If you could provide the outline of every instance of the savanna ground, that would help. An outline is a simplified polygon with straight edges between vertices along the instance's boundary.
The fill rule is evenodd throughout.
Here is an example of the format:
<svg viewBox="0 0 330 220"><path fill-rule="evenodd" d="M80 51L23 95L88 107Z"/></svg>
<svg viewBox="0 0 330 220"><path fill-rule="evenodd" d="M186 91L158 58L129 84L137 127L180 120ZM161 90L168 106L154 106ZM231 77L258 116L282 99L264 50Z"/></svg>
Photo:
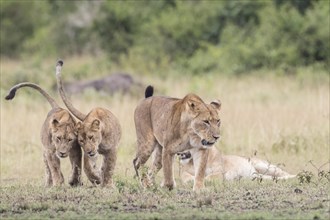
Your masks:
<svg viewBox="0 0 330 220"><path fill-rule="evenodd" d="M129 68L126 70L146 85L151 84L155 87L155 95L162 94L175 97L182 97L189 92L194 92L208 102L216 98L222 100L222 122L221 139L216 145L223 153L250 156L256 153L260 157L280 166L291 174L298 174L297 178L285 181L259 181L244 180L229 182L214 180L206 183L206 190L199 193L192 192L192 184L184 185L180 182L178 160L175 164L176 190L169 191L156 186L150 189L142 189L134 176L132 161L135 155L135 144L136 140L133 113L135 107L144 94L144 90L132 95L109 95L89 90L82 94L71 97L75 106L85 113L95 106L107 107L119 118L123 132L115 174L116 189L93 187L83 173L84 186L75 188L66 186L55 188L47 188L43 186L44 171L40 138L40 129L50 107L41 95L27 88L21 89L14 100L10 102L3 100L9 88L16 83L28 80L42 85L63 106L56 92L52 87L55 82L55 61L30 63L1 60L1 156L0 215L1 219L37 219L50 218L103 219L107 218L122 219L329 219L330 209L329 142L329 75L312 68L300 69L288 75L283 71L262 71L240 76L228 76L218 73L192 76L181 73L158 74L138 73ZM64 61L63 78L67 81L77 78L91 78L109 73L108 66L93 62L91 58L71 58ZM67 181L70 171L69 160L64 158L61 162L64 175ZM161 182L162 172L157 175L157 183Z"/></svg>

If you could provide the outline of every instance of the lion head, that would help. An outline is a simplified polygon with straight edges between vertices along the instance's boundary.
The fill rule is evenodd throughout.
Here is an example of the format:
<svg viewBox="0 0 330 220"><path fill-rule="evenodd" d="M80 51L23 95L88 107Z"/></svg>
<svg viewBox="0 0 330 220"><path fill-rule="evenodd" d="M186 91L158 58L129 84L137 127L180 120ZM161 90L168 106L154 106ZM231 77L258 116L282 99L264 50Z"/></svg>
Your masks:
<svg viewBox="0 0 330 220"><path fill-rule="evenodd" d="M181 164L185 164L189 163L192 158L191 152L189 151L184 151L186 152L181 152L177 153L177 155Z"/></svg>
<svg viewBox="0 0 330 220"><path fill-rule="evenodd" d="M190 125L189 133L190 141L191 146L195 147L208 148L214 145L220 137L220 126L221 122L220 120L219 113L221 106L221 101L217 100L207 104L203 102L198 102L192 101L187 103L189 110L192 115L192 119Z"/></svg>
<svg viewBox="0 0 330 220"><path fill-rule="evenodd" d="M96 119L91 122L92 123L84 122L85 123L78 122L76 126L77 135L78 137L78 141L79 145L83 148L84 152L90 157L94 157L97 155L98 151L98 147L102 141L101 124L100 120Z"/></svg>
<svg viewBox="0 0 330 220"><path fill-rule="evenodd" d="M56 154L59 158L64 158L68 156L72 148L76 143L77 145L77 135L76 137L74 126L75 128L75 122L70 115L70 118L66 118L62 117L60 119L58 118L54 118L50 121L52 133L51 134L51 141L55 148Z"/></svg>

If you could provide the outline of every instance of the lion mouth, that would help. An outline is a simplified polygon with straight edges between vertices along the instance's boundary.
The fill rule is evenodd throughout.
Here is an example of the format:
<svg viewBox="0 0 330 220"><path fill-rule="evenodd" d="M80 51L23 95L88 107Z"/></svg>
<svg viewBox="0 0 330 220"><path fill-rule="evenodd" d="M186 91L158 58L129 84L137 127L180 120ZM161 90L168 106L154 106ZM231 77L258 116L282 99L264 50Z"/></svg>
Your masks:
<svg viewBox="0 0 330 220"><path fill-rule="evenodd" d="M211 146L215 144L215 142L211 142L207 141L204 139L202 141L202 145L205 146Z"/></svg>
<svg viewBox="0 0 330 220"><path fill-rule="evenodd" d="M59 158L66 158L68 155L65 153L58 152L57 155Z"/></svg>
<svg viewBox="0 0 330 220"><path fill-rule="evenodd" d="M89 152L88 155L90 157L95 157L97 153L95 152Z"/></svg>
<svg viewBox="0 0 330 220"><path fill-rule="evenodd" d="M176 154L179 156L180 160L183 160L191 158L191 154L188 150L187 152L181 152Z"/></svg>

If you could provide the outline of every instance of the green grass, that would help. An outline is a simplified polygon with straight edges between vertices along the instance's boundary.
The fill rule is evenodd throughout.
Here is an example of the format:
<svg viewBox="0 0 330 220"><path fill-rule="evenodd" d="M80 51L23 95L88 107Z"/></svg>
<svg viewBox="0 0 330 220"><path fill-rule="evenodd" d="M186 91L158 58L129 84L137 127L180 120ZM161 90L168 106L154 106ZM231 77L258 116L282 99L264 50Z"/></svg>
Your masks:
<svg viewBox="0 0 330 220"><path fill-rule="evenodd" d="M192 192L189 187L180 186L172 191L156 187L147 190L140 188L136 180L117 178L115 189L86 186L72 188L68 186L56 188L44 188L40 182L3 184L1 188L0 219L33 219L50 218L73 219L107 219L111 218L120 219L329 219L329 180L324 177L312 183L300 183L296 180L274 182L269 180L260 182L254 181L226 182L213 181L207 183L207 189L199 193Z"/></svg>

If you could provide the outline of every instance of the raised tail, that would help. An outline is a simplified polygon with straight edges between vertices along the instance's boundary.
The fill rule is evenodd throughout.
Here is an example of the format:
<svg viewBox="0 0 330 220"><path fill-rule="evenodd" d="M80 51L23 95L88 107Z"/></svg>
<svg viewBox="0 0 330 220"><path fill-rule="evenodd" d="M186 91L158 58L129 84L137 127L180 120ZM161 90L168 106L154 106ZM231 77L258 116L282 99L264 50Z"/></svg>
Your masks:
<svg viewBox="0 0 330 220"><path fill-rule="evenodd" d="M56 65L56 73L57 85L58 91L64 103L71 113L80 120L82 121L85 119L86 115L82 113L73 106L71 102L67 97L64 90L61 75L61 70L63 65L63 61L61 60L59 60Z"/></svg>
<svg viewBox="0 0 330 220"><path fill-rule="evenodd" d="M146 89L145 92L145 98L151 97L153 95L154 89L150 84Z"/></svg>
<svg viewBox="0 0 330 220"><path fill-rule="evenodd" d="M33 83L28 82L24 82L16 85L11 88L8 94L5 98L7 100L11 100L15 97L16 93L17 90L23 87L30 87L35 89L41 93L47 100L50 104L52 108L58 108L59 106L53 98L45 91L38 85Z"/></svg>

